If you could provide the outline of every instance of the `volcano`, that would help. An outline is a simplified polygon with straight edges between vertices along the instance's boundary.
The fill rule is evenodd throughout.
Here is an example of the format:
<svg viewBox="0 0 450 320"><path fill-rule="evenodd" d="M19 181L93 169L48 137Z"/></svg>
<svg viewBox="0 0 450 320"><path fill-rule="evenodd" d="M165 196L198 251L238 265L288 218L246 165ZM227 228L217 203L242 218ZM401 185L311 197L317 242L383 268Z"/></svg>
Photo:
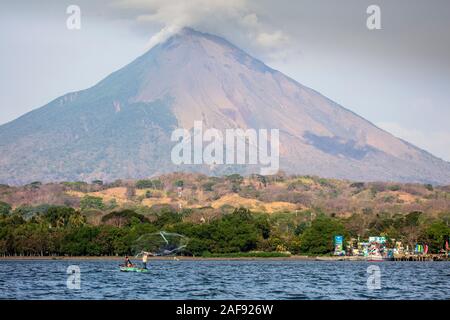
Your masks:
<svg viewBox="0 0 450 320"><path fill-rule="evenodd" d="M64 95L44 106L0 127L0 183L22 184L34 181L90 181L96 179L111 181L117 179L140 178L176 171L193 171L216 175L235 173L257 173L258 169L251 166L206 166L202 165L178 166L171 162L170 153L174 144L171 140L171 134L175 128L191 129L196 121L202 121L205 127L224 129L231 128L280 129L280 169L288 173L316 175L362 181L377 180L442 184L450 184L450 164L382 130L366 120L311 89L269 67L222 38L186 28L89 89Z"/></svg>

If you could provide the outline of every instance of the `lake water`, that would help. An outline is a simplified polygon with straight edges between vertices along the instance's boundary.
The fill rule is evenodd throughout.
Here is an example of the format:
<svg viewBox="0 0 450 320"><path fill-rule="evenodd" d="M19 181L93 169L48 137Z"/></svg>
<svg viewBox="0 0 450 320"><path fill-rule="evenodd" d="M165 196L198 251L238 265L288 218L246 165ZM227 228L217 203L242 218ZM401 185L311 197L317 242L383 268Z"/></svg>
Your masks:
<svg viewBox="0 0 450 320"><path fill-rule="evenodd" d="M123 273L118 270L119 261L0 261L0 299L139 299L321 299L450 299L450 262L383 262L379 263L351 262L277 261L174 261L150 261L148 273ZM73 264L80 268L80 290L67 289L67 268ZM366 269L371 265L378 266L380 271L380 283L381 289L373 290L368 289L367 282L369 274Z"/></svg>

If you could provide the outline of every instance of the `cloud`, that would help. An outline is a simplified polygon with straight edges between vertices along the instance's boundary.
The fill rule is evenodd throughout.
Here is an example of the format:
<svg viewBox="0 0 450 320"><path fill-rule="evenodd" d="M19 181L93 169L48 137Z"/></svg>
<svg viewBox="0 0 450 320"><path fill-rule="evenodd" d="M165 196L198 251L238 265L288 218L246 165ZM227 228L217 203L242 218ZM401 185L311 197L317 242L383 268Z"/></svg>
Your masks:
<svg viewBox="0 0 450 320"><path fill-rule="evenodd" d="M382 129L387 131L395 136L407 141L447 161L450 161L450 132L444 131L430 131L424 132L420 130L416 129L407 128L395 122L379 122L375 124Z"/></svg>
<svg viewBox="0 0 450 320"><path fill-rule="evenodd" d="M242 18L242 24L247 26L250 27L254 28L258 27L259 21L258 16L254 13L250 13L252 14L248 14Z"/></svg>
<svg viewBox="0 0 450 320"><path fill-rule="evenodd" d="M279 31L272 33L267 33L263 32L259 34L257 38L257 42L261 45L265 47L273 47L281 45L287 42L288 41L288 37L286 35Z"/></svg>
<svg viewBox="0 0 450 320"><path fill-rule="evenodd" d="M164 42L167 39L174 34L175 34L182 28L176 25L170 25L172 26L167 26L160 30L159 32L152 36L149 42L146 47L149 49L160 43Z"/></svg>
<svg viewBox="0 0 450 320"><path fill-rule="evenodd" d="M289 36L285 31L277 29L270 25L267 19L262 19L256 11L255 1L247 0L118 0L112 5L122 10L134 12L133 17L138 25L155 27L160 30L150 40L148 46L151 47L163 41L184 27L191 27L197 30L221 35L236 43L259 53L264 56L269 56L276 51L278 55L287 48L281 46L288 42Z"/></svg>

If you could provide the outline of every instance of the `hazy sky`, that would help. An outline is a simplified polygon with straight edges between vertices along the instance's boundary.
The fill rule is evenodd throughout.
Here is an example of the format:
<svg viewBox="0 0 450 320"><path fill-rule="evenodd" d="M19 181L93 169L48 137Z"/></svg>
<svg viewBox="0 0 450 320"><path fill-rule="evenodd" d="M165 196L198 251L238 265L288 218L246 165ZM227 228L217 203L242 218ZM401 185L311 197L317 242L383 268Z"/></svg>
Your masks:
<svg viewBox="0 0 450 320"><path fill-rule="evenodd" d="M72 0L10 1L0 0L0 124L10 121L31 110L42 106L55 98L68 92L88 88L112 72L129 63L155 43L183 26L190 26L202 31L221 35L266 63L357 113L384 129L446 160L450 159L450 0L370 0L309 0L183 0ZM367 7L372 4L380 5L382 30L368 30L366 26ZM67 30L67 7L74 4L81 8L81 30Z"/></svg>

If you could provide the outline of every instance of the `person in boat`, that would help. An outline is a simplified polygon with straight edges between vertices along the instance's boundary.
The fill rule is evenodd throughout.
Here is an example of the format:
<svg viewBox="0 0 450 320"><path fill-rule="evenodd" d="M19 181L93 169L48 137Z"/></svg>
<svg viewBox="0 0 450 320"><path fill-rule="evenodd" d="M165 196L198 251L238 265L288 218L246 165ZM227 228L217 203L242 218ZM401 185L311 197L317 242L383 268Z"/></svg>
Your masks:
<svg viewBox="0 0 450 320"><path fill-rule="evenodd" d="M142 259L143 269L147 269L148 254L149 253L145 252L144 251Z"/></svg>
<svg viewBox="0 0 450 320"><path fill-rule="evenodd" d="M147 267L148 257L153 255L152 253L148 252L143 252L142 256L143 269L147 269Z"/></svg>
<svg viewBox="0 0 450 320"><path fill-rule="evenodd" d="M125 260L124 266L127 267L133 267L133 265L128 256L127 257L126 255Z"/></svg>

